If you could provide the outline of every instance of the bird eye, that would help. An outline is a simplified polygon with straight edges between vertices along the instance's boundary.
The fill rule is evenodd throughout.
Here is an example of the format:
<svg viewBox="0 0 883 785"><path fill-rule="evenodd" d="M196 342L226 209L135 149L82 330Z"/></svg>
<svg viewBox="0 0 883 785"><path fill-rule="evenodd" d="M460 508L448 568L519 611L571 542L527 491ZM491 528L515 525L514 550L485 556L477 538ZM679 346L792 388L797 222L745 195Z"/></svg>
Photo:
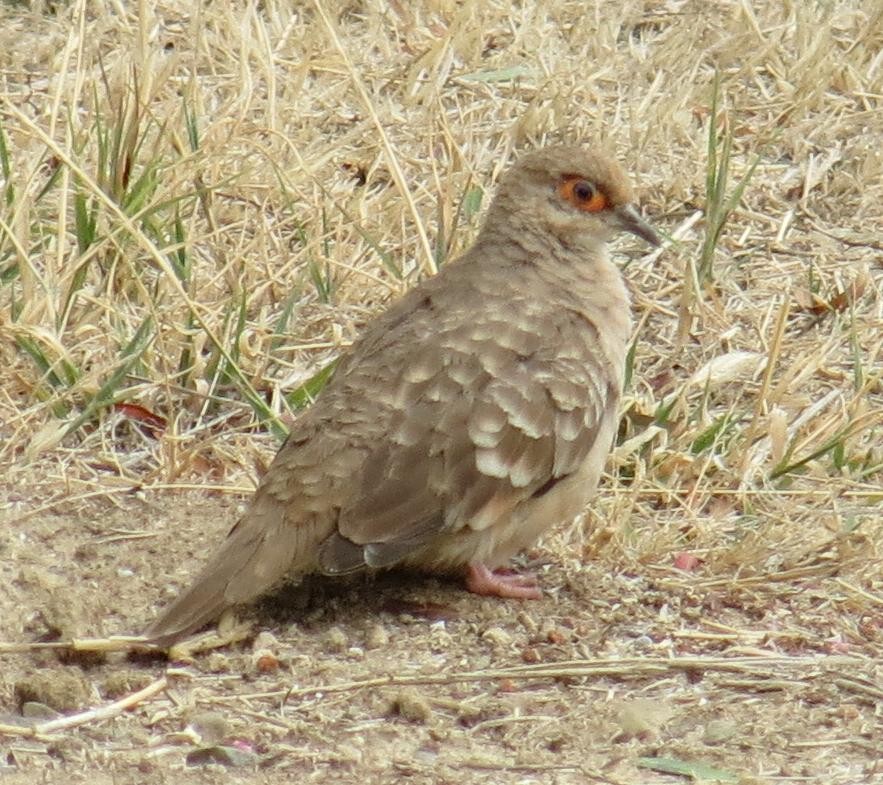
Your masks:
<svg viewBox="0 0 883 785"><path fill-rule="evenodd" d="M589 181L577 176L569 175L564 177L558 190L561 197L579 210L589 212L597 212L609 207L605 194Z"/></svg>
<svg viewBox="0 0 883 785"><path fill-rule="evenodd" d="M595 194L595 189L593 185L587 181L581 180L576 182L573 188L574 195L581 201L586 202L592 199Z"/></svg>

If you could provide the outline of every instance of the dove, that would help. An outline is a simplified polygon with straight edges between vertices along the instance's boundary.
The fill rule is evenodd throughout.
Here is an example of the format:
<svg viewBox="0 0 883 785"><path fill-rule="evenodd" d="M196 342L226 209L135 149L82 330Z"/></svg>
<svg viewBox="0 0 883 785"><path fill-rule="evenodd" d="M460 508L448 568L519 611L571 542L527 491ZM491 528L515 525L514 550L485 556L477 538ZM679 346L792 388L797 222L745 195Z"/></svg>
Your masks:
<svg viewBox="0 0 883 785"><path fill-rule="evenodd" d="M287 577L397 568L463 577L467 589L478 594L526 600L542 596L536 578L508 568L511 558L556 524L573 520L591 502L617 430L627 348L633 328L629 295L621 273L608 254L607 242L623 231L658 246L658 235L636 210L631 184L620 165L606 152L582 146L550 146L523 155L503 175L472 248L418 284L368 324L345 353L318 399L297 418L245 511L196 578L143 633L155 645L169 645L217 619L227 609L252 602Z"/></svg>

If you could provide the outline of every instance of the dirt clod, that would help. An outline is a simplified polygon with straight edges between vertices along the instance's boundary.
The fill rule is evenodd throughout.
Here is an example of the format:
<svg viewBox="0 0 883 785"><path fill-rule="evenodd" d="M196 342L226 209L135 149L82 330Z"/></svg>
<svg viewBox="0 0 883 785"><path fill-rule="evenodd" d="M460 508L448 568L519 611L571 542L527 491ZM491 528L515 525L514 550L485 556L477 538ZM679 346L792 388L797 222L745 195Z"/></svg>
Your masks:
<svg viewBox="0 0 883 785"><path fill-rule="evenodd" d="M86 707L95 695L92 686L76 669L53 668L36 671L16 681L14 685L14 693L20 712L25 702L37 702L60 712L71 712Z"/></svg>
<svg viewBox="0 0 883 785"><path fill-rule="evenodd" d="M432 709L427 699L416 690L403 690L394 695L390 702L388 713L393 716L398 716L409 721L423 724L428 722L432 716Z"/></svg>

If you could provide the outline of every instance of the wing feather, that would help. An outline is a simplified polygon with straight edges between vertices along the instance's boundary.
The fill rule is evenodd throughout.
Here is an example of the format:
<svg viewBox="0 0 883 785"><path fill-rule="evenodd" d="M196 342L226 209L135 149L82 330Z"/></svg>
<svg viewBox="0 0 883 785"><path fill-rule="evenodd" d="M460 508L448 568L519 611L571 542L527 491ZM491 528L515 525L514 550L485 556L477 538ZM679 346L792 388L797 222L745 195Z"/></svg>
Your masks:
<svg viewBox="0 0 883 785"><path fill-rule="evenodd" d="M619 391L610 368L599 358L593 332L584 330L570 342L565 318L547 333L569 344L567 352L542 340L541 333L502 322L478 327L462 326L433 336L432 343L414 352L419 368L399 374L395 410L390 413L386 436L368 455L354 495L342 508L338 524L339 536L363 550L366 565L390 565L427 546L443 532L465 527L482 530L508 514L522 501L547 490L559 479L577 470L593 446L602 420L614 405ZM321 566L328 571L336 570L331 547L322 550ZM424 356L433 350L443 359L439 363Z"/></svg>

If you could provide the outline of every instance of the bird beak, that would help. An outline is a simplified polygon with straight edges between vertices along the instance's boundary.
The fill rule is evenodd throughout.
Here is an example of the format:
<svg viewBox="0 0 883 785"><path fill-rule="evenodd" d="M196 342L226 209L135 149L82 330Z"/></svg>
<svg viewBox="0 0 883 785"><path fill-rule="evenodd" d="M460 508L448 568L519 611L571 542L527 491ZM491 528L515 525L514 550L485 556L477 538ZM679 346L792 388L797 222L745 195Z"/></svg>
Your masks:
<svg viewBox="0 0 883 785"><path fill-rule="evenodd" d="M636 210L634 206L630 204L626 204L615 208L615 213L618 219L621 228L642 238L650 244L658 247L661 243L660 238L650 224L643 219Z"/></svg>

